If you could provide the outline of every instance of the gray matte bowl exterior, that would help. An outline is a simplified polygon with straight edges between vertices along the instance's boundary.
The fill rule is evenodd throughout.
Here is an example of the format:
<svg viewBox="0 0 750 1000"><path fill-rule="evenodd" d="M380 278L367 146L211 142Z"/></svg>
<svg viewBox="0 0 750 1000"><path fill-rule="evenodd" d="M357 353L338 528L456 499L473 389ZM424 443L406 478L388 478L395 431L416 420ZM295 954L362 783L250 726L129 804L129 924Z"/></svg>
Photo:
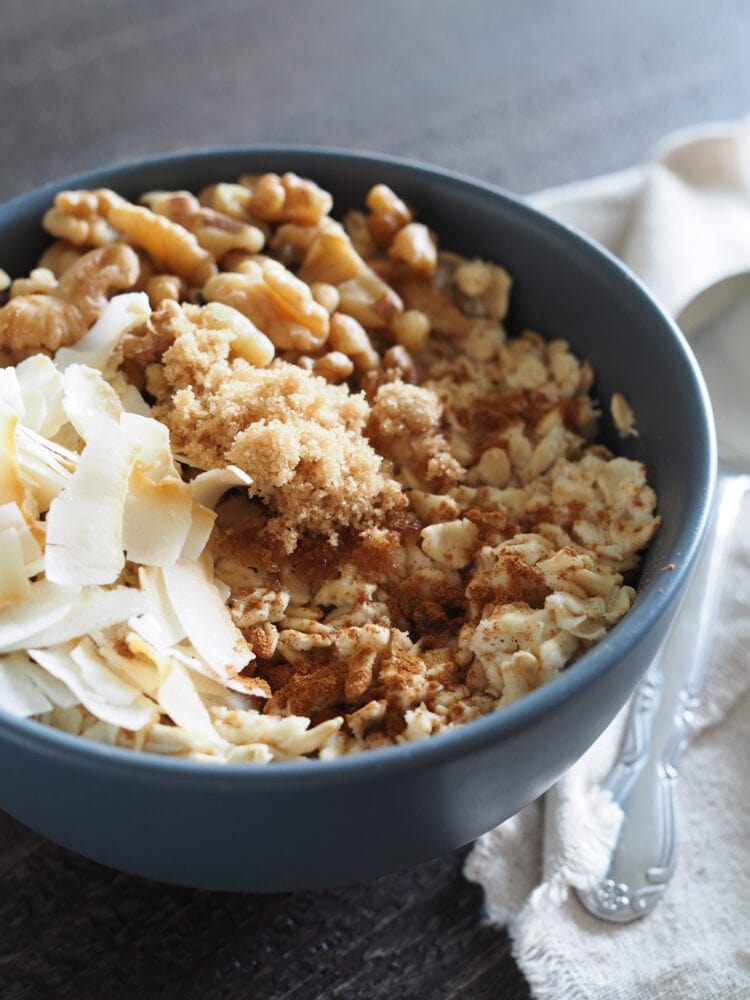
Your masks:
<svg viewBox="0 0 750 1000"><path fill-rule="evenodd" d="M46 242L39 219L59 188L109 186L133 197L151 188L190 189L245 173L291 170L310 177L335 194L334 215L361 204L371 184L384 181L417 207L419 217L439 233L442 247L504 263L516 279L509 328L531 327L548 337L564 337L596 366L599 398L624 391L636 413L641 437L618 443L605 415L604 437L621 451L644 462L657 492L664 523L642 571L637 604L601 643L549 684L500 712L426 741L336 761L280 764L269 767L218 766L166 759L98 746L0 711L0 806L32 829L92 859L134 874L193 887L242 891L289 891L365 880L456 848L498 824L544 792L590 746L626 701L665 634L702 542L714 479L715 457L712 417L703 381L682 336L629 273L593 244L498 190L466 178L404 161L337 150L284 147L250 147L173 155L71 177L0 206L0 265L13 275L27 273Z"/></svg>

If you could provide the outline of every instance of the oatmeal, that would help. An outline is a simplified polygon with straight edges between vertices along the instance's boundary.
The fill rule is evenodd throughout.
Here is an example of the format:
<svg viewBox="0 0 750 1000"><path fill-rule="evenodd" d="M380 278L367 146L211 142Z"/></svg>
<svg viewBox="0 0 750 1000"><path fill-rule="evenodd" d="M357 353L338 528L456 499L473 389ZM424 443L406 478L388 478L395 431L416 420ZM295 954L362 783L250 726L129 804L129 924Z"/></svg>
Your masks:
<svg viewBox="0 0 750 1000"><path fill-rule="evenodd" d="M501 708L550 680L605 636L636 600L631 578L660 521L643 466L597 444L599 407L592 395L593 369L562 341L527 330L511 338L504 326L513 281L502 265L452 254L397 194L381 183L368 192L365 208L334 219L332 197L309 179L268 173L213 184L201 191L147 191L136 205L110 190L61 192L43 219L53 241L30 275L8 279L8 301L0 310L0 701L6 710L97 741L150 752L217 762L325 759L427 737ZM635 435L634 415L618 393L609 405L621 435Z"/></svg>

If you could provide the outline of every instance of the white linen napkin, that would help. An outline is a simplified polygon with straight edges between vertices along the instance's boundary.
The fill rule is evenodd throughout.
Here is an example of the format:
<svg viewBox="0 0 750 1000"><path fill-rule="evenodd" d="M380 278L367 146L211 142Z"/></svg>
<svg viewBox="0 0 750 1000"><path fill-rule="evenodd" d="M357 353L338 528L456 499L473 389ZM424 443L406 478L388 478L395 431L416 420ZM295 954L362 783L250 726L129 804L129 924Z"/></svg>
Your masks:
<svg viewBox="0 0 750 1000"><path fill-rule="evenodd" d="M694 1000L750 998L750 497L746 497L730 546L711 664L694 733L680 769L678 793L679 855L677 871L664 898L650 915L625 926L603 922L590 915L579 902L572 888L587 888L604 875L608 853L621 821L621 811L598 786L610 769L619 748L626 709L581 760L544 797L477 841L466 863L465 876L484 887L487 920L508 927L516 959L538 1000ZM741 121L701 126L671 136L644 166L544 192L530 199L536 206L591 235L629 265L689 335L734 297L741 297L750 344L750 118ZM750 348L744 395L731 404L745 407L750 436ZM744 372L723 372L735 387ZM727 401L714 399L717 409Z"/></svg>

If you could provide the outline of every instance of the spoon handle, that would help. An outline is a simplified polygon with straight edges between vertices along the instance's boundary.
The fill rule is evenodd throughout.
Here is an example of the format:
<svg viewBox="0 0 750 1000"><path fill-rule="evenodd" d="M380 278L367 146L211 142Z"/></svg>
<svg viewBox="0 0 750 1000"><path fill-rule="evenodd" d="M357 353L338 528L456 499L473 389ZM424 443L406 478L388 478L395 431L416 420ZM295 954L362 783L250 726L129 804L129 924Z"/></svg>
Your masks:
<svg viewBox="0 0 750 1000"><path fill-rule="evenodd" d="M589 890L577 892L582 903L592 914L607 921L627 923L650 912L665 893L677 864L675 803L677 766L691 734L710 654L728 545L750 477L742 475L719 475L711 521L704 546L670 632L643 679L634 698L620 755L603 785L623 810L623 820L605 877Z"/></svg>

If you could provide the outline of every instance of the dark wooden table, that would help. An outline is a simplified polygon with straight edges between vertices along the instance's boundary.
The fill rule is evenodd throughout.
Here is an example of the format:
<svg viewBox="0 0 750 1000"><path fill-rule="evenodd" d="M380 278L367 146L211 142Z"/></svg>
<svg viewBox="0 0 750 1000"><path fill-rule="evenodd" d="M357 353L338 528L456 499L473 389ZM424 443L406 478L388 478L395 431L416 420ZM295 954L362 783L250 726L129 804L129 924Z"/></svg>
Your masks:
<svg viewBox="0 0 750 1000"><path fill-rule="evenodd" d="M0 5L0 198L8 198L49 179L106 162L197 145L283 141L348 146L405 155L461 170L521 193L637 163L666 132L698 121L750 114L750 4L743 0L630 0L627 4L595 0L369 0L134 0L2 1ZM316 893L257 896L222 895L167 887L119 874L63 851L0 814L0 997L4 1000L131 998L304 1000L402 998L524 998L530 995L503 933L483 926L481 892L462 878L463 850L369 884Z"/></svg>

